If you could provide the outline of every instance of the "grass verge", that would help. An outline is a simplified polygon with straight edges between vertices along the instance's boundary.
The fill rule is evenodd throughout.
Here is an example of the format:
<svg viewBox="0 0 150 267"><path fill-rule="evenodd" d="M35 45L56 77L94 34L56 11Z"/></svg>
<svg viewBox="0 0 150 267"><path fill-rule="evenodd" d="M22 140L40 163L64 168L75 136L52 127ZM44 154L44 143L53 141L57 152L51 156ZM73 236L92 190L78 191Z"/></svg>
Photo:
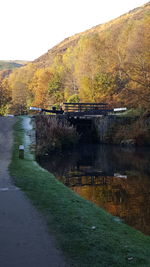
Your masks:
<svg viewBox="0 0 150 267"><path fill-rule="evenodd" d="M150 238L128 226L118 221L114 217L92 203L83 199L61 183L51 174L45 170L42 169L34 160L28 148L26 148L25 155L25 159L22 160L18 158L18 146L24 142L27 145L26 139L27 131L23 125L22 120L19 118L14 128L14 138L13 155L10 170L11 175L14 179L15 184L28 194L28 197L32 200L33 204L43 212L49 228L51 232L55 233L58 244L66 256L72 259L73 263L73 266L120 266L144 266L142 267L150 266Z"/></svg>

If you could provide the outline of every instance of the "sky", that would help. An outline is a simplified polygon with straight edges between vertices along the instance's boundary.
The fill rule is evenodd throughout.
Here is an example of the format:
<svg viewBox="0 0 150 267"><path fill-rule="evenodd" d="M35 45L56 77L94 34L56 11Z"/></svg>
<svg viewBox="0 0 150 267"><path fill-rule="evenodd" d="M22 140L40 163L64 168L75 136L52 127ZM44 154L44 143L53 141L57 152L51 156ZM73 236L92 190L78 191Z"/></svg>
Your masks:
<svg viewBox="0 0 150 267"><path fill-rule="evenodd" d="M48 51L51 48L68 37L91 28L94 26L107 22L131 10L148 2L148 0L94 0L0 0L0 60L27 60L32 61Z"/></svg>

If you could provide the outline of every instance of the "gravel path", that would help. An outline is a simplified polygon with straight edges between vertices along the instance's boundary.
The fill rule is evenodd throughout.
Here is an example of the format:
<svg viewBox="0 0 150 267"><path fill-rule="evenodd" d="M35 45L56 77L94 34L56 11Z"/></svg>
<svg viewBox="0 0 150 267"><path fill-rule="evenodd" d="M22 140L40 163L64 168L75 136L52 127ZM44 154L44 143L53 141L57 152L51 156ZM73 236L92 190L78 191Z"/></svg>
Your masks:
<svg viewBox="0 0 150 267"><path fill-rule="evenodd" d="M10 177L8 171L8 167L10 160L11 155L12 137L12 127L16 119L12 117L0 117L0 266L3 267L59 267L68 266L65 262L63 256L60 251L55 248L54 238L48 234L47 227L42 217L35 209L22 191L18 188L13 185Z"/></svg>

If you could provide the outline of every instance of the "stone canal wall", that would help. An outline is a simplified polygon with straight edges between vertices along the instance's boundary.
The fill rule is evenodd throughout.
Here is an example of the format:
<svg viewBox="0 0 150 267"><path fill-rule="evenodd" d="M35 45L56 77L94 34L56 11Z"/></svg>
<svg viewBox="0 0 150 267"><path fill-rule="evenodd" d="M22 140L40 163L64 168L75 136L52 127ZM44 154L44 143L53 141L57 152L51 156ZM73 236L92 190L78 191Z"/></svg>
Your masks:
<svg viewBox="0 0 150 267"><path fill-rule="evenodd" d="M133 145L150 145L150 120L149 118L129 117L121 115L95 116L69 117L61 115L62 116L56 116L60 121L67 120L70 124L74 126L79 136L79 142L84 143L98 143L110 144ZM42 128L46 134L48 141L50 137L49 134L49 129L47 124L47 120L52 116L42 116L43 125ZM36 128L36 135L41 131L38 126ZM45 140L46 144L44 145L47 146L49 142ZM67 138L66 133L65 136ZM67 140L66 138L66 142L68 142Z"/></svg>
<svg viewBox="0 0 150 267"><path fill-rule="evenodd" d="M117 142L117 138L115 141L115 137L117 133L120 129L122 127L128 126L134 123L137 119L137 117L127 117L114 115L111 115L107 116L99 116L92 119L96 132L98 140L98 142L103 143L117 143L120 141Z"/></svg>
<svg viewBox="0 0 150 267"><path fill-rule="evenodd" d="M112 144L131 145L146 146L150 146L150 117L138 117L136 116L128 117L120 115L108 115L110 116L93 117L93 123L95 127L95 130L97 134L97 141L101 143Z"/></svg>

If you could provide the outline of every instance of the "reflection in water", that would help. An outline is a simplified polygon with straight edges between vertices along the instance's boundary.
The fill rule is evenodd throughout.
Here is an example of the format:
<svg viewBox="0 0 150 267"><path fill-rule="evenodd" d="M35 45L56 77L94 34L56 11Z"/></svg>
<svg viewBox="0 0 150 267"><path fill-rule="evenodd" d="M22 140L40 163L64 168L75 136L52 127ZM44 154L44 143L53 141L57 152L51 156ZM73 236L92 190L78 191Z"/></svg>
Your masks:
<svg viewBox="0 0 150 267"><path fill-rule="evenodd" d="M137 149L130 149L112 146L98 145L84 145L69 153L66 152L59 156L54 155L49 158L40 159L40 164L51 172L66 185L86 199L92 201L112 214L121 218L128 224L145 233L146 234L150 235L150 164L149 166L150 158L150 152L146 149L139 148Z"/></svg>

